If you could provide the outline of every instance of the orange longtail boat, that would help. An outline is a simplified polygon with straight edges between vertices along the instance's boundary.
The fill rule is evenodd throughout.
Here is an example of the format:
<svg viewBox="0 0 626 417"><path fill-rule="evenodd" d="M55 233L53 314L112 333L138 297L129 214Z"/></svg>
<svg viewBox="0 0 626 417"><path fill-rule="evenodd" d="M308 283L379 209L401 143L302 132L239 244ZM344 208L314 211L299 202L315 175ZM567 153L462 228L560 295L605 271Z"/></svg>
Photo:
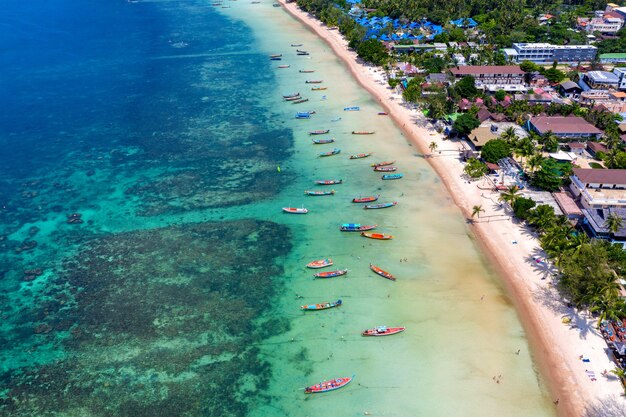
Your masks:
<svg viewBox="0 0 626 417"><path fill-rule="evenodd" d="M314 274L315 279L316 278L330 278L344 275L348 273L348 269L345 269L341 270L337 270L331 271L321 272Z"/></svg>
<svg viewBox="0 0 626 417"><path fill-rule="evenodd" d="M364 203L373 202L378 200L379 196L369 196L365 197L353 198L352 202L355 203Z"/></svg>
<svg viewBox="0 0 626 417"><path fill-rule="evenodd" d="M393 238L393 236L379 233L375 233L361 232L361 236L372 239L384 240L388 240Z"/></svg>
<svg viewBox="0 0 626 417"><path fill-rule="evenodd" d="M331 258L324 258L326 259L316 260L311 262L306 265L307 268L316 269L323 268L334 264Z"/></svg>
<svg viewBox="0 0 626 417"><path fill-rule="evenodd" d="M397 161L393 160L395 161L387 161L376 163L372 163L371 166L375 168L378 167L390 165L394 164Z"/></svg>
<svg viewBox="0 0 626 417"><path fill-rule="evenodd" d="M379 267L372 264L370 264L370 269L377 274L381 276L390 280L394 281L397 279L392 274L384 270Z"/></svg>

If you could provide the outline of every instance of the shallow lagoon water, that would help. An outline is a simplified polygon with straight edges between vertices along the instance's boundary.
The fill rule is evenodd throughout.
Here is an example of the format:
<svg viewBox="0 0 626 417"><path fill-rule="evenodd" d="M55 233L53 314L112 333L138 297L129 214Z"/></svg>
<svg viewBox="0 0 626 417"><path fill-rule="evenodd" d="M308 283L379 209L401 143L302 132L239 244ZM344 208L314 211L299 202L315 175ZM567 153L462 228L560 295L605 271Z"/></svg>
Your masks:
<svg viewBox="0 0 626 417"><path fill-rule="evenodd" d="M230 9L216 10L206 2L98 3L87 10L69 2L10 3L0 23L13 47L2 50L13 83L0 86L11 110L0 115L1 201L2 340L0 410L11 415L269 415L319 415L333 409L336 415L495 415L553 415L552 407L534 368L524 334L512 308L472 242L463 219L432 170L386 118L375 115L380 109L352 80L327 47L277 7L229 1ZM376 223L396 238L386 243L337 231L342 222ZM356 374L353 384L332 394L306 397L300 388L324 379ZM305 263L331 255L336 266L350 268L347 277L315 281ZM394 159L405 179L386 183L368 168L372 161ZM360 330L382 324L408 326L404 334L379 340L361 339ZM349 202L355 196L373 194L400 205L386 210L366 211ZM306 197L303 190L316 188L313 179L344 178L334 197ZM304 315L300 304L343 299L342 308ZM330 127L334 145L313 145L307 131ZM399 276L397 283L384 280L368 270L371 261ZM311 101L296 105L282 102L281 94L300 90ZM282 215L281 206L308 206L307 216ZM295 110L317 110L311 120L295 121ZM304 43L311 56L297 57L290 43ZM327 91L310 91L310 79L324 79ZM318 153L336 145L343 153L320 159ZM373 151L371 158L349 161L348 154ZM83 223L66 224L71 213L80 213ZM372 136L352 136L351 130L376 130ZM270 53L284 53L282 62L268 61ZM349 105L361 105L361 112L343 112ZM41 267L41 276L23 272ZM315 67L314 75L296 72ZM491 378L502 374L500 385Z"/></svg>

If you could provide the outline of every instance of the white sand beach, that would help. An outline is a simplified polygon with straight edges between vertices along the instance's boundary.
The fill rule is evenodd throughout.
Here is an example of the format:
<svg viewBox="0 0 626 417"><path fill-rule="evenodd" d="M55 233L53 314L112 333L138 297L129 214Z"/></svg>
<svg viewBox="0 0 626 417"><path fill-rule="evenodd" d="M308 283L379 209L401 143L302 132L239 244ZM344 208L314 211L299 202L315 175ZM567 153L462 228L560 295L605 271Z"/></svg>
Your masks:
<svg viewBox="0 0 626 417"><path fill-rule="evenodd" d="M481 205L485 211L470 227L480 245L498 270L509 295L514 303L532 346L534 358L548 384L559 414L563 416L592 415L612 415L609 410L619 410L624 407L623 390L619 380L613 374L603 375L603 371L615 368L605 352L607 348L596 327L596 320L566 307L554 289L550 265L543 261L545 257L532 231L512 217L510 211L498 203L498 194L485 185L467 181L462 174L463 166L457 153L462 146L461 142L446 140L434 131L422 114L403 105L402 97L389 88L380 69L359 63L355 52L348 49L347 43L337 30L331 30L312 17L298 9L295 3L286 4L284 0L278 0L287 11L306 25L331 46L333 50L344 62L357 81L377 99L413 144L427 156L429 142L437 142L438 150L427 159L444 182L452 197L466 217L470 218L473 205ZM566 316L571 317L571 323L566 324L561 320Z"/></svg>

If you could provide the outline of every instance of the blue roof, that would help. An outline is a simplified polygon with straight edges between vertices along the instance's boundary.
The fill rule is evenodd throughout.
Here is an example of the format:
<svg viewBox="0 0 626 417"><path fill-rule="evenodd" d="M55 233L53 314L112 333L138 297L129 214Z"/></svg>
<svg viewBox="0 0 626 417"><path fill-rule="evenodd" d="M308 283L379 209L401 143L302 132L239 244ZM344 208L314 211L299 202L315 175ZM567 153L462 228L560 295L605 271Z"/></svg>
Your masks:
<svg viewBox="0 0 626 417"><path fill-rule="evenodd" d="M346 0L347 3L352 4L356 4L361 3L361 0Z"/></svg>
<svg viewBox="0 0 626 417"><path fill-rule="evenodd" d="M458 18L460 19L450 21L450 23L458 27L468 27L472 28L477 26L478 25L476 21L474 19L470 18Z"/></svg>

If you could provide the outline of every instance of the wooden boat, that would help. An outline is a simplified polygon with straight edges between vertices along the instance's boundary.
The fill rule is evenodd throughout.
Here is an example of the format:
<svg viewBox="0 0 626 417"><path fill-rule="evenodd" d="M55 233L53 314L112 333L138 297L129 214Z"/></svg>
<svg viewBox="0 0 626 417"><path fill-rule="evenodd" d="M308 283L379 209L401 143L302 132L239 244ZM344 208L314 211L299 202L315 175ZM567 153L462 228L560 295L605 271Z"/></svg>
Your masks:
<svg viewBox="0 0 626 417"><path fill-rule="evenodd" d="M348 269L344 269L340 270L336 270L332 271L321 272L314 274L314 277L319 278L331 278L339 276L345 275L348 273Z"/></svg>
<svg viewBox="0 0 626 417"><path fill-rule="evenodd" d="M303 44L291 44L291 47L299 47L303 46Z"/></svg>
<svg viewBox="0 0 626 417"><path fill-rule="evenodd" d="M341 150L337 148L334 148L333 150L326 152L321 153L320 152L319 157L326 157L338 154L342 151Z"/></svg>
<svg viewBox="0 0 626 417"><path fill-rule="evenodd" d="M286 68L290 68L290 65L280 65L277 67L282 69Z"/></svg>
<svg viewBox="0 0 626 417"><path fill-rule="evenodd" d="M273 54L268 57L272 58L278 58L282 57L282 54Z"/></svg>
<svg viewBox="0 0 626 417"><path fill-rule="evenodd" d="M293 101L293 104L298 104L302 103L307 102L310 100L308 99L304 99L303 98Z"/></svg>
<svg viewBox="0 0 626 417"><path fill-rule="evenodd" d="M295 93L283 94L283 98L291 98L295 97L300 96L300 93L298 92L293 92Z"/></svg>
<svg viewBox="0 0 626 417"><path fill-rule="evenodd" d="M370 135L375 133L375 131L352 131L352 134L357 135Z"/></svg>
<svg viewBox="0 0 626 417"><path fill-rule="evenodd" d="M353 198L352 202L355 203L364 203L373 202L378 200L379 196L378 195L376 196L369 196L365 197Z"/></svg>
<svg viewBox="0 0 626 417"><path fill-rule="evenodd" d="M378 115L388 115L388 113L386 112L378 112Z"/></svg>
<svg viewBox="0 0 626 417"><path fill-rule="evenodd" d="M306 195L313 196L320 196L333 195L335 194L335 190L327 191L317 191L307 190L304 192Z"/></svg>
<svg viewBox="0 0 626 417"><path fill-rule="evenodd" d="M331 139L312 139L313 143L316 144L326 144L335 142L335 139L333 138L329 138Z"/></svg>
<svg viewBox="0 0 626 417"><path fill-rule="evenodd" d="M340 117L336 117L338 118L331 119L331 122L337 122L343 119Z"/></svg>
<svg viewBox="0 0 626 417"><path fill-rule="evenodd" d="M273 3L272 6L275 7L280 7L282 6L278 3Z"/></svg>
<svg viewBox="0 0 626 417"><path fill-rule="evenodd" d="M315 184L320 185L327 185L342 184L343 180L341 179L337 179L339 180L317 180L316 179Z"/></svg>
<svg viewBox="0 0 626 417"><path fill-rule="evenodd" d="M282 58L280 57L270 57L270 60L279 61L277 60L282 60Z"/></svg>
<svg viewBox="0 0 626 417"><path fill-rule="evenodd" d="M324 81L322 80L308 80L304 82L307 84L320 84Z"/></svg>
<svg viewBox="0 0 626 417"><path fill-rule="evenodd" d="M316 71L314 70L299 70L300 73L313 73Z"/></svg>
<svg viewBox="0 0 626 417"><path fill-rule="evenodd" d="M395 163L395 159L394 161L385 161L377 163L374 163L370 165L373 167L378 167L391 165Z"/></svg>
<svg viewBox="0 0 626 417"><path fill-rule="evenodd" d="M319 135L328 134L330 130L328 129L324 129L326 130L317 130L309 131L309 135Z"/></svg>
<svg viewBox="0 0 626 417"><path fill-rule="evenodd" d="M310 386L305 388L305 393L308 394L321 393L335 390L341 388L345 386L352 381L353 377L347 377L345 378L338 378L331 380L322 382L318 384Z"/></svg>
<svg viewBox="0 0 626 417"><path fill-rule="evenodd" d="M362 153L350 156L350 159L359 159L368 157L372 155L373 153L369 152L371 153Z"/></svg>
<svg viewBox="0 0 626 417"><path fill-rule="evenodd" d="M365 204L364 209L381 209L395 206L399 203L395 202L392 202L388 203L382 203L370 205L366 205Z"/></svg>
<svg viewBox="0 0 626 417"><path fill-rule="evenodd" d="M395 281L396 279L393 275L377 266L370 264L370 269L377 274L385 278L390 280Z"/></svg>
<svg viewBox="0 0 626 417"><path fill-rule="evenodd" d="M371 225L351 224L343 224L340 226L340 230L344 232L361 232L375 229L378 225Z"/></svg>
<svg viewBox="0 0 626 417"><path fill-rule="evenodd" d="M302 97L298 95L298 96L284 98L285 101L294 101L302 99L300 98Z"/></svg>
<svg viewBox="0 0 626 417"><path fill-rule="evenodd" d="M297 52L297 55L301 56L305 56L310 55L308 52L304 51L300 52Z"/></svg>
<svg viewBox="0 0 626 417"><path fill-rule="evenodd" d="M378 167L374 167L374 171L381 172L395 172L397 169L397 167L393 166L376 166Z"/></svg>
<svg viewBox="0 0 626 417"><path fill-rule="evenodd" d="M329 258L324 258L326 259L317 260L310 262L306 265L307 268L314 269L318 269L333 265L333 261Z"/></svg>
<svg viewBox="0 0 626 417"><path fill-rule="evenodd" d="M307 51L296 49L296 52L307 52Z"/></svg>
<svg viewBox="0 0 626 417"><path fill-rule="evenodd" d="M345 106L344 111L360 111L360 107L356 106L352 106L350 107L346 107Z"/></svg>
<svg viewBox="0 0 626 417"><path fill-rule="evenodd" d="M301 306L301 309L306 311L313 310L322 310L341 306L342 304L342 300L340 299L335 302L328 302L317 304L305 305Z"/></svg>
<svg viewBox="0 0 626 417"><path fill-rule="evenodd" d="M393 236L391 235L387 235L379 233L373 233L361 232L361 236L372 239L383 240L388 240L393 238Z"/></svg>
<svg viewBox="0 0 626 417"><path fill-rule="evenodd" d="M386 336L396 334L402 332L407 328L403 327L395 327L379 326L372 329L368 329L362 332L362 336Z"/></svg>
<svg viewBox="0 0 626 417"><path fill-rule="evenodd" d="M311 90L314 91L318 91L327 90L327 87L312 87Z"/></svg>
<svg viewBox="0 0 626 417"><path fill-rule="evenodd" d="M292 214L304 214L308 213L308 209L304 208L305 207L299 208L289 207L286 207L282 208L283 212L284 212Z"/></svg>
<svg viewBox="0 0 626 417"><path fill-rule="evenodd" d="M382 176L381 179L384 180L392 180L401 179L403 176L403 174L399 173L395 174L387 174Z"/></svg>
<svg viewBox="0 0 626 417"><path fill-rule="evenodd" d="M296 119L308 119L311 117L311 113L309 112L297 112L295 116Z"/></svg>

